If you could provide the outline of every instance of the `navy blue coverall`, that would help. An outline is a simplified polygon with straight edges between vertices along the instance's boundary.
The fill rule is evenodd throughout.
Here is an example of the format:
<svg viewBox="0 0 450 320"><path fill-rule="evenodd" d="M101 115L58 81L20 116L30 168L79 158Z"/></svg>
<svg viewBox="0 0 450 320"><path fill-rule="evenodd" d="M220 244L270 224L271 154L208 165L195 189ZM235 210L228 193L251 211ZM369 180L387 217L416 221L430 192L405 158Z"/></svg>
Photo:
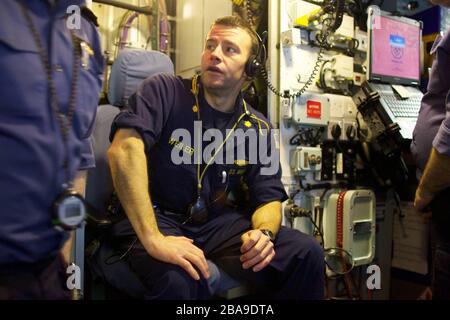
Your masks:
<svg viewBox="0 0 450 320"><path fill-rule="evenodd" d="M435 54L435 59L433 63L427 91L423 98L418 119L413 135L411 150L414 156L418 170L417 174L419 180L421 176L433 146L441 154L450 156L450 79L449 75L450 69L450 34L448 30L444 36L436 39L430 54ZM450 299L450 200L450 187L439 193L431 203L432 218L431 223L431 239L433 252L432 279L433 299Z"/></svg>
<svg viewBox="0 0 450 320"><path fill-rule="evenodd" d="M244 103L242 96L238 96L233 114L221 114L208 105L201 88L199 94L199 111L195 107L195 100L191 90L191 80L161 74L145 80L136 93L130 99L129 107L117 116L112 126L111 141L118 128L133 128L142 136L148 156L149 188L152 200L156 207L155 212L159 229L163 235L185 236L194 239L194 244L203 250L206 258L213 261L235 277L248 280L267 289L273 297L284 299L322 299L324 289L324 264L322 248L315 239L293 229L281 227L274 243L276 255L269 265L258 273L243 269L239 260L242 233L252 229L251 216L255 209L269 202L286 200L287 196L281 181L281 168L271 175L260 175L261 163L249 164L249 141L245 146L246 154L232 163L214 163L206 172L203 182L202 195L209 205L209 216L205 223L186 222L188 206L197 198L197 164L175 164L170 155L176 146L180 152L191 153L192 141L174 140L172 133L177 129L186 129L194 138L194 122L199 112L203 131L218 127L222 132L232 127L247 108L249 112L238 124L236 129L260 131L261 128L269 129L268 121L263 115ZM150 256L138 242L129 253L128 261L133 271L137 274L148 290L146 295L147 299L208 299L211 295L204 279L196 281L179 266L158 261ZM230 201L223 201L221 194L229 194L243 186L249 198L243 200L248 206L240 204L230 205ZM126 218L114 227L114 233L117 238L135 234ZM258 134L258 144L264 139L269 140L268 153L274 147L268 135ZM203 148L209 143L203 141ZM238 196L244 193L236 192Z"/></svg>
<svg viewBox="0 0 450 320"><path fill-rule="evenodd" d="M80 62L74 115L68 136L67 151L64 145L60 128L51 107L46 71L40 58L38 47L17 0L1 0L0 5L0 217L0 299L54 299L67 297L66 286L66 272L59 258L59 252L68 234L55 228L52 222L52 206L57 197L62 193L65 180L64 159L69 156L69 171L70 179L74 178L78 170L84 170L94 166L94 159L89 138L94 122L102 80L104 63L98 33L92 19L79 16L80 25L73 30L74 36L84 43L84 68ZM74 5L81 9L85 4L79 0L64 0L56 1L28 0L24 2L50 63L61 113L67 114L73 76L74 48L66 17L69 6Z"/></svg>

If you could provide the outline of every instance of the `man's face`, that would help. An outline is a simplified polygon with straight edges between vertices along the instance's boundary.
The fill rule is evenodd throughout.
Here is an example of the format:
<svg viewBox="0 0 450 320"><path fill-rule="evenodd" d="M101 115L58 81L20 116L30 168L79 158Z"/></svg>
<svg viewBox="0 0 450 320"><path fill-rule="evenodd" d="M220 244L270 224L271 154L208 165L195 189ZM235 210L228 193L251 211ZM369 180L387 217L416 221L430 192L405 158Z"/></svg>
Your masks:
<svg viewBox="0 0 450 320"><path fill-rule="evenodd" d="M233 89L238 88L239 90L246 79L246 76L244 71L246 62L250 56L251 44L251 37L246 31L240 28L218 25L214 25L209 32L206 41L205 47L202 56L201 64L202 76L202 83L206 89L215 90L224 90L224 94L229 89Z"/></svg>
<svg viewBox="0 0 450 320"><path fill-rule="evenodd" d="M440 5L446 7L450 7L450 0L430 0L431 3L436 5Z"/></svg>

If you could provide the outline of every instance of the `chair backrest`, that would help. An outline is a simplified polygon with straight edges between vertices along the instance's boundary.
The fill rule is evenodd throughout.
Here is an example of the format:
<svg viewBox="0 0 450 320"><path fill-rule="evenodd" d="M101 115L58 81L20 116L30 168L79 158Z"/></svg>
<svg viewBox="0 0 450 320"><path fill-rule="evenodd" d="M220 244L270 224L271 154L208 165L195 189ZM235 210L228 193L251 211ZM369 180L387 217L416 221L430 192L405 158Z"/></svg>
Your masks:
<svg viewBox="0 0 450 320"><path fill-rule="evenodd" d="M172 62L168 56L158 51L150 51L139 49L125 49L119 54L112 67L109 81L108 98L110 105L102 105L98 107L96 120L92 138L92 142L96 164L96 168L89 171L86 186L86 199L97 211L98 218L106 217L106 212L113 190L113 186L107 156L107 151L110 145L109 136L112 122L116 115L120 112L120 108L126 106L128 99L137 89L143 80L151 76L161 73L165 73L174 74L174 67Z"/></svg>

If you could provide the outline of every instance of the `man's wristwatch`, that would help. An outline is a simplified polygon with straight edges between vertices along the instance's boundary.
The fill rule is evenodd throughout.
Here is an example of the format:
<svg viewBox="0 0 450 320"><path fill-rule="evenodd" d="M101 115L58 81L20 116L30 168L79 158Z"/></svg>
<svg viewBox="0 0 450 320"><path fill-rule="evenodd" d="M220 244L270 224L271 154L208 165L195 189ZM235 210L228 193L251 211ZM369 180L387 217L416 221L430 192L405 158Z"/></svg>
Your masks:
<svg viewBox="0 0 450 320"><path fill-rule="evenodd" d="M272 242L275 240L275 236L274 236L273 232L267 229L260 229L261 232L268 237L269 237Z"/></svg>

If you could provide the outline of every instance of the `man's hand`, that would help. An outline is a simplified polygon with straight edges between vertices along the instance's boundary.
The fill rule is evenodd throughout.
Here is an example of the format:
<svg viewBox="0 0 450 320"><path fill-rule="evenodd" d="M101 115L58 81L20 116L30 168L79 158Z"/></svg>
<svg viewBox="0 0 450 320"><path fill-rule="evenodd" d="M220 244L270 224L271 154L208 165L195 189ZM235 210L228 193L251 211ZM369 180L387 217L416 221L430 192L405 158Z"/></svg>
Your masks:
<svg viewBox="0 0 450 320"><path fill-rule="evenodd" d="M241 254L242 252L240 259L242 263L242 267L245 269L253 268L253 272L258 272L267 266L272 260L275 255L274 245L268 236L264 235L260 230L250 230L242 235L241 240L242 238Z"/></svg>
<svg viewBox="0 0 450 320"><path fill-rule="evenodd" d="M416 210L422 213L425 213L430 211L428 207L431 202L434 198L434 195L425 191L419 186L416 191L414 203Z"/></svg>
<svg viewBox="0 0 450 320"><path fill-rule="evenodd" d="M433 147L431 151L430 156L426 165L418 187L416 191L415 201L414 205L419 212L426 212L431 211L427 208L436 195L438 194L443 190L450 187L450 156L443 154L441 154Z"/></svg>
<svg viewBox="0 0 450 320"><path fill-rule="evenodd" d="M422 213L423 223L428 223L432 216L432 213L429 207L429 205L434 198L434 196L430 194L424 193L420 187L416 190L416 193L414 203L414 207L421 215Z"/></svg>
<svg viewBox="0 0 450 320"><path fill-rule="evenodd" d="M194 266L198 268L205 279L209 279L209 269L203 251L193 244L193 240L185 237L156 235L152 238L149 245L150 255L156 259L168 263L177 265L184 269L194 280L200 280L199 274Z"/></svg>

